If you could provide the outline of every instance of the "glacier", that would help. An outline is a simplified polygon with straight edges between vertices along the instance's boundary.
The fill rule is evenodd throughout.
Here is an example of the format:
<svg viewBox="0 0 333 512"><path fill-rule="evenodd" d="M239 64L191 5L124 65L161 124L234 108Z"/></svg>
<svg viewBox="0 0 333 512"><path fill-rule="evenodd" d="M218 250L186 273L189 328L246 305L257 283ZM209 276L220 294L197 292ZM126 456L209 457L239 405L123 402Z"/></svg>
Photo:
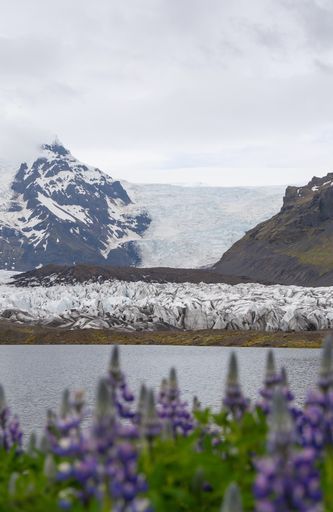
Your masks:
<svg viewBox="0 0 333 512"><path fill-rule="evenodd" d="M235 285L220 284L160 283L109 281L98 283L87 282L82 284L29 287L16 287L10 283L10 274L2 272L0 276L0 317L16 323L38 324L55 327L75 328L110 328L122 330L154 330L163 328L196 330L209 329L280 331L316 330L333 328L333 288L307 288L275 285L271 286L250 283Z"/></svg>
<svg viewBox="0 0 333 512"><path fill-rule="evenodd" d="M251 228L261 222L269 218L281 209L285 186L257 187L225 187L191 186L163 184L137 184L122 182L135 204L144 206L152 222L140 239L135 241L135 245L139 248L142 267L158 267L193 268L207 267L216 263L227 250Z"/></svg>
<svg viewBox="0 0 333 512"><path fill-rule="evenodd" d="M135 184L124 181L114 181L109 174L81 163L57 140L50 144L44 144L21 165L15 165L0 159L0 268L25 270L49 263L70 264L89 261L95 264L134 265L144 267L200 268L210 266L217 262L226 251L252 227L269 218L280 210L285 187L214 187L205 185ZM89 197L89 204L84 200Z"/></svg>

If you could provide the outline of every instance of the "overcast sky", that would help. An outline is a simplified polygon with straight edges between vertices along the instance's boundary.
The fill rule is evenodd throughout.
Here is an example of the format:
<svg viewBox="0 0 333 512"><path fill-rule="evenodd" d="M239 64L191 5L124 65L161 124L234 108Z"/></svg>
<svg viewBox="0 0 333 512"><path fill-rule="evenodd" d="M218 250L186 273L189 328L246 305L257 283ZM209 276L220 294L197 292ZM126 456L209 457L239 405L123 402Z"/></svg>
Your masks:
<svg viewBox="0 0 333 512"><path fill-rule="evenodd" d="M114 176L138 182L204 182L221 185L278 184L307 181L313 174L322 175L333 169L333 0L56 0L0 0L0 158L18 161L26 158L32 147L57 135L78 159L107 170Z"/></svg>

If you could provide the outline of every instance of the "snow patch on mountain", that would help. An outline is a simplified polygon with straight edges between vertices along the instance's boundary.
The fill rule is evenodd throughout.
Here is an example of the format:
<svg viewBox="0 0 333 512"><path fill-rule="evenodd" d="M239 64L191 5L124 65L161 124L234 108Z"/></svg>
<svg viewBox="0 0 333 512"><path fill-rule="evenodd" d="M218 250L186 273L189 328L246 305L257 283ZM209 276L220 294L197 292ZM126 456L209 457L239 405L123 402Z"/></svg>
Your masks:
<svg viewBox="0 0 333 512"><path fill-rule="evenodd" d="M130 195L136 203L144 205L152 221L149 227L141 239L136 242L141 254L141 266L145 267L162 266L189 268L196 268L211 265L220 259L221 255L243 236L245 232L260 222L270 217L279 211L281 207L285 187L280 186L272 187L227 187L189 186L143 184L139 185L123 182Z"/></svg>
<svg viewBox="0 0 333 512"><path fill-rule="evenodd" d="M9 284L7 279L0 276L0 317L19 323L39 323L45 325L73 328L153 329L164 327L170 327L180 329L211 329L280 331L329 329L333 328L333 288L305 288L293 286L267 286L256 284L241 284L232 286L224 284L159 283L111 281L101 283L91 282L73 285L56 285L49 287L15 287Z"/></svg>

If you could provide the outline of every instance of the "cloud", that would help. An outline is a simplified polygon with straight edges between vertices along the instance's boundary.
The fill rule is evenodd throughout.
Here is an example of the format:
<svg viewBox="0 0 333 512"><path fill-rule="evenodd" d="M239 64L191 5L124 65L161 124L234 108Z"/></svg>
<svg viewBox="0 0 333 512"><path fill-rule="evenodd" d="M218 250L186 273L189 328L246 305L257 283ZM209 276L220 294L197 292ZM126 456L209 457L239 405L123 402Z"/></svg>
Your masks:
<svg viewBox="0 0 333 512"><path fill-rule="evenodd" d="M197 169L207 169L220 180L230 169L251 168L251 182L262 182L263 174L252 169L280 169L279 175L272 174L270 181L280 182L285 167L283 182L289 181L289 168L304 169L304 176L308 175L307 169L318 168L318 173L332 165L330 136L333 131L333 105L331 101L333 52L333 10L329 1L301 0L296 4L290 0L153 0L130 0L126 2L99 0L93 3L83 0L60 0L55 4L49 0L3 0L0 24L0 157L20 159L39 143L57 134L78 157L122 177L142 181L151 179L172 180L176 168L189 180L191 168L198 182ZM244 181L244 173L235 171L235 180Z"/></svg>
<svg viewBox="0 0 333 512"><path fill-rule="evenodd" d="M282 5L294 14L297 24L300 24L301 30L303 28L305 40L309 47L319 51L326 50L331 50L333 46L333 3L329 0L300 0L296 3L291 0L281 0Z"/></svg>

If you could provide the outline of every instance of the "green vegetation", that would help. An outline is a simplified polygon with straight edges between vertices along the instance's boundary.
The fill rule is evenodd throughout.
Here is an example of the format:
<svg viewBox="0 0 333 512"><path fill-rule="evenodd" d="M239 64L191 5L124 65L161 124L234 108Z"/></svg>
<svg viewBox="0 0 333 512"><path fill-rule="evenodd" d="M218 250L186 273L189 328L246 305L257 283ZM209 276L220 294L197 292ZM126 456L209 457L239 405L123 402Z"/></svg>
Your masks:
<svg viewBox="0 0 333 512"><path fill-rule="evenodd" d="M156 400L154 391L143 386L137 400L128 388L126 376L121 371L118 346L113 349L108 372L99 382L94 410L89 426L85 425L86 413L83 391L64 392L59 414L49 410L43 439L39 443L33 435L26 448L22 449L22 434L17 418L13 416L0 385L0 510L4 512L56 512L62 510L77 512L293 512L331 512L333 508L333 376L332 343L330 339L325 344L320 375L316 388L309 392L304 408L298 408L289 389L285 370L276 368L272 350L268 354L265 378L256 402L252 404L243 394L239 381L236 354L231 355L225 391L220 411L214 412L203 406L194 398L192 411L182 397L175 369L171 369L169 378L163 379Z"/></svg>
<svg viewBox="0 0 333 512"><path fill-rule="evenodd" d="M328 238L323 239L318 237L315 244L307 248L294 249L290 251L286 251L286 254L297 257L300 262L305 265L312 265L320 270L320 276L332 270L333 266L333 253L332 248L333 244L333 240Z"/></svg>
<svg viewBox="0 0 333 512"><path fill-rule="evenodd" d="M321 331L277 332L253 331L210 330L190 331L171 330L167 331L135 331L127 332L108 329L104 330L95 329L73 330L52 328L29 325L17 325L0 319L0 344L96 344L163 345L226 346L265 347L312 348L321 348L322 338L327 332Z"/></svg>
<svg viewBox="0 0 333 512"><path fill-rule="evenodd" d="M213 415L208 410L198 415L198 426L189 437L179 436L174 439L157 439L149 450L147 445L143 448L139 462L139 469L146 477L149 489L144 495L158 512L182 511L199 512L219 510L226 490L233 481L242 482L242 491L245 510L253 510L253 501L252 488L255 476L255 472L252 460L252 453L263 454L265 450L266 423L263 415L247 413L241 422L229 421L225 414ZM59 506L61 496L75 496L79 487L75 479L63 480L57 478L57 468L65 458L54 456L54 467L48 468L47 455L38 450L23 454L17 454L14 447L10 452L0 451L0 510L8 512L54 512L67 508ZM108 512L115 510L131 511L130 508L112 509L112 497L101 502L93 497L87 505L80 504L75 498L68 509L72 511ZM212 421L226 433L222 442L217 448L212 445L213 433L203 431Z"/></svg>

